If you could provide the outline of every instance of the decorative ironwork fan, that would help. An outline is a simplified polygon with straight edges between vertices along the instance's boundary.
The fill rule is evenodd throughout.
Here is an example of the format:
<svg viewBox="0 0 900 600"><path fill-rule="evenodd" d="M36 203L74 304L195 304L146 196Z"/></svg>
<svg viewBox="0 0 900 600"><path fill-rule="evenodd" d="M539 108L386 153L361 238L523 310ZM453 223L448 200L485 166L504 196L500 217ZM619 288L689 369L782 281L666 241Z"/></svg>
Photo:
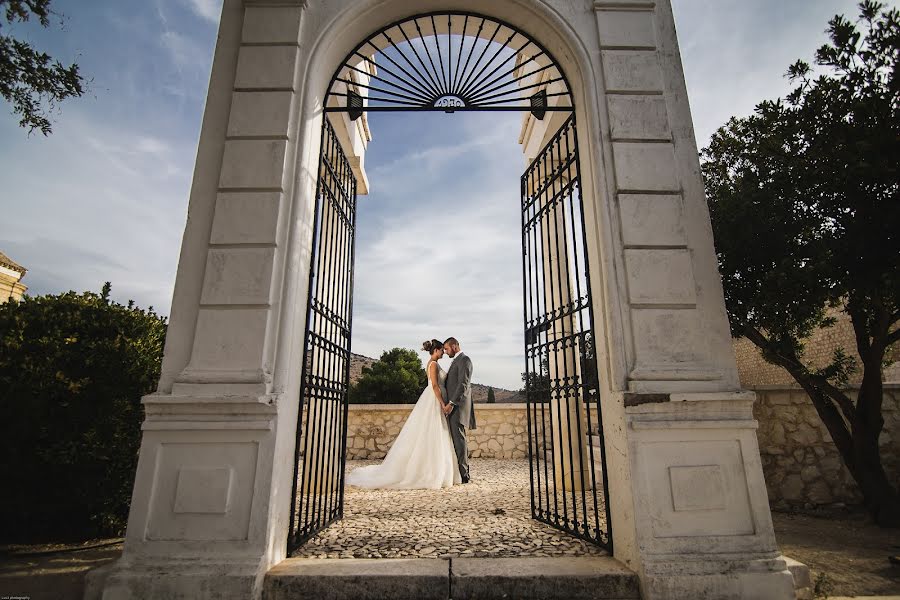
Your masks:
<svg viewBox="0 0 900 600"><path fill-rule="evenodd" d="M485 111L529 111L540 120L550 111L571 111L573 107L570 87L558 64L544 47L521 31L505 23L473 13L441 12L414 16L391 24L373 34L350 53L335 74L329 86L325 103L325 112L348 112L354 121L365 112L422 110L451 112L472 110Z"/></svg>

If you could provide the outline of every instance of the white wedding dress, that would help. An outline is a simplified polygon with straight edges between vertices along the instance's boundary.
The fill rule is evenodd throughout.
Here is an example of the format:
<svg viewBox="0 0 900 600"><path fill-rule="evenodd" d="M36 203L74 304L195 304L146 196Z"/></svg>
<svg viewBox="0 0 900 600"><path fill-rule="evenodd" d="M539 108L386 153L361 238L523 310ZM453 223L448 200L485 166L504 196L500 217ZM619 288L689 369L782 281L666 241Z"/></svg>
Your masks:
<svg viewBox="0 0 900 600"><path fill-rule="evenodd" d="M436 489L461 483L457 459L446 418L435 395L429 374L429 381L382 463L356 468L347 475L346 484L366 488L423 489ZM438 381L442 394L446 400L445 384L446 373L438 364Z"/></svg>

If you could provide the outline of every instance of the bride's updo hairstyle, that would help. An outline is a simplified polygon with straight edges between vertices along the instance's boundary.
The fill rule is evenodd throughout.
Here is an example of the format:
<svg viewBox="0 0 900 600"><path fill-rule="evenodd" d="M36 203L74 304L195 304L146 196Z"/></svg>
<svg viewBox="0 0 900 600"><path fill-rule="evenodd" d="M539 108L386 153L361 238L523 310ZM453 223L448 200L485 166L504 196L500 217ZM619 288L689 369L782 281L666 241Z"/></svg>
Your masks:
<svg viewBox="0 0 900 600"><path fill-rule="evenodd" d="M423 344L422 350L430 354L439 348L443 348L443 343L436 339L426 340Z"/></svg>

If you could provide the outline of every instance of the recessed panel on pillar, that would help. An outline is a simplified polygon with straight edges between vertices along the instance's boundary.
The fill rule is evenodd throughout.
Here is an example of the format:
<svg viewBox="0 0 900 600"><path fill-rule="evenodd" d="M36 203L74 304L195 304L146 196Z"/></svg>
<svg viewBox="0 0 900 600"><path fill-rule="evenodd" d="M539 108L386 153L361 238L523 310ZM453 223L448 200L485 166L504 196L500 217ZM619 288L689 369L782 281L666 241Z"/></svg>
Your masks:
<svg viewBox="0 0 900 600"><path fill-rule="evenodd" d="M209 250L207 259L201 303L205 305L269 305L275 247L251 248L214 248Z"/></svg>
<svg viewBox="0 0 900 600"><path fill-rule="evenodd" d="M686 249L625 249L625 258L628 284L629 300L632 305L671 305L694 306L696 302L696 287L691 262L691 252Z"/></svg>
<svg viewBox="0 0 900 600"><path fill-rule="evenodd" d="M662 75L656 50L604 50L602 53L604 69L604 75L607 91L619 93L628 92L654 92L661 93L663 89Z"/></svg>
<svg viewBox="0 0 900 600"><path fill-rule="evenodd" d="M615 142L613 146L616 179L618 190L635 192L650 191L676 192L680 191L673 145L669 143L647 143Z"/></svg>
<svg viewBox="0 0 900 600"><path fill-rule="evenodd" d="M626 247L633 246L651 247L656 246L686 246L687 243L683 220L683 208L682 197L678 195L620 193L618 197L619 203L619 210L623 241Z"/></svg>
<svg viewBox="0 0 900 600"><path fill-rule="evenodd" d="M694 369L706 359L703 328L697 310L691 309L651 308L632 309L632 315L636 353L636 369L647 368L659 368L676 369L680 367Z"/></svg>
<svg viewBox="0 0 900 600"><path fill-rule="evenodd" d="M294 93L289 91L237 91L233 93L227 132L228 137L281 137L286 138L290 129L291 109Z"/></svg>
<svg viewBox="0 0 900 600"><path fill-rule="evenodd" d="M649 442L642 445L638 456L642 469L646 469L647 499L654 536L658 538L750 535L755 533L740 440L712 440L705 441Z"/></svg>
<svg viewBox="0 0 900 600"><path fill-rule="evenodd" d="M249 6L245 9L241 40L245 43L290 44L299 44L300 26L304 2L297 1L295 6Z"/></svg>
<svg viewBox="0 0 900 600"><path fill-rule="evenodd" d="M238 62L234 87L238 90L262 90L266 89L293 90L295 69L298 51L297 46L241 46L239 53Z"/></svg>
<svg viewBox="0 0 900 600"><path fill-rule="evenodd" d="M286 141L282 140L226 140L219 186L226 189L245 188L275 190L282 190Z"/></svg>
<svg viewBox="0 0 900 600"><path fill-rule="evenodd" d="M636 94L608 96L607 103L609 112L611 133L613 140L671 140L671 134L666 104L664 96Z"/></svg>
<svg viewBox="0 0 900 600"><path fill-rule="evenodd" d="M147 540L247 540L249 531L250 515L255 485L258 448L258 442L164 443L159 444L152 493L153 498L146 533Z"/></svg>
<svg viewBox="0 0 900 600"><path fill-rule="evenodd" d="M266 323L269 313L269 308L215 308L200 307L197 324L197 333L190 364L190 370L219 371L230 371L233 378L234 372L247 371L258 372L262 365Z"/></svg>
<svg viewBox="0 0 900 600"><path fill-rule="evenodd" d="M277 220L282 196L280 192L220 192L217 197L212 230L210 240L211 244L275 244L278 224Z"/></svg>
<svg viewBox="0 0 900 600"><path fill-rule="evenodd" d="M653 49L656 45L655 27L652 10L597 10L596 15L600 45L604 48L616 47L633 49L638 48Z"/></svg>

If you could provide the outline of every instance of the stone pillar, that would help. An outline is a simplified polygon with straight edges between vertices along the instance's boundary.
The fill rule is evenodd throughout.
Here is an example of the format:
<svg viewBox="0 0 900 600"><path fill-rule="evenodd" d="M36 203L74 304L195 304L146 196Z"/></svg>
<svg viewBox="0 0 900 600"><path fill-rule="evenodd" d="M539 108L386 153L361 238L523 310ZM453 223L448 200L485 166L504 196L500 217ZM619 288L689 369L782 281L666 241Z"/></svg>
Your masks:
<svg viewBox="0 0 900 600"><path fill-rule="evenodd" d="M615 556L640 573L643 599L696 598L744 598L775 600L793 598L792 580L775 542L751 410L754 394L740 390L714 248L670 0L594 0L593 5L598 38L604 148L611 161L606 189L611 202L598 208L611 223L614 260L604 262L607 297L602 307L606 332L603 414ZM623 337L616 336L617 321L621 323Z"/></svg>
<svg viewBox="0 0 900 600"><path fill-rule="evenodd" d="M284 558L297 420L297 394L303 335L279 337L278 330L303 332L306 290L286 287L288 269L308 273L313 199L295 196L299 68L302 52L298 41L305 1L224 0L178 270L159 392L143 398L146 416L123 554L114 564L90 573L85 598L122 599L155 598L254 598L266 570ZM291 255L290 247L308 248Z"/></svg>

